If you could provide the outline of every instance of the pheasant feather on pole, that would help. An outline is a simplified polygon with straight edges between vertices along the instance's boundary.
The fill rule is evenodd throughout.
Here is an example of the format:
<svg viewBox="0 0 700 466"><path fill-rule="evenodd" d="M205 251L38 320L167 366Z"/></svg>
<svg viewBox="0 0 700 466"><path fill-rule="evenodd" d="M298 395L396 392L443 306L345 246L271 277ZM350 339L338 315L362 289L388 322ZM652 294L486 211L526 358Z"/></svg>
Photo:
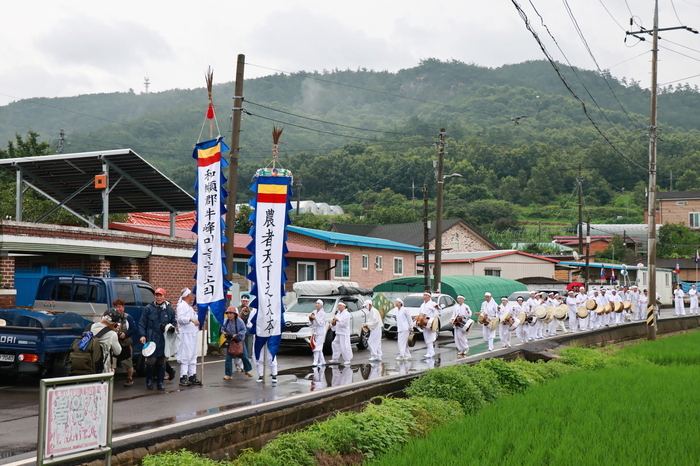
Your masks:
<svg viewBox="0 0 700 466"><path fill-rule="evenodd" d="M272 133L273 143L273 169L276 168L277 157L278 153L278 146L281 135L283 131L283 128L278 128L273 125Z"/></svg>

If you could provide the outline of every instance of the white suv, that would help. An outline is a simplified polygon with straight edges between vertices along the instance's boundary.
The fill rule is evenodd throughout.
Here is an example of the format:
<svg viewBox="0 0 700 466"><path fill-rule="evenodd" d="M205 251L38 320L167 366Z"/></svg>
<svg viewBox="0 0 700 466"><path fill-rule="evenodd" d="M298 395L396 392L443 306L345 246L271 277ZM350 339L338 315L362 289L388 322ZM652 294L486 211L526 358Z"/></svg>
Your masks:
<svg viewBox="0 0 700 466"><path fill-rule="evenodd" d="M444 294L434 294L430 297L432 301L439 304L441 311L439 315L439 322L438 337L440 331L449 331L453 328L449 321L450 321L456 301L451 296ZM409 311L411 318L415 318L419 313L420 307L424 301L422 292L407 295L403 299L404 305ZM386 313L384 320L384 332L386 337L390 339L395 339L397 334L397 329L395 312L393 310Z"/></svg>

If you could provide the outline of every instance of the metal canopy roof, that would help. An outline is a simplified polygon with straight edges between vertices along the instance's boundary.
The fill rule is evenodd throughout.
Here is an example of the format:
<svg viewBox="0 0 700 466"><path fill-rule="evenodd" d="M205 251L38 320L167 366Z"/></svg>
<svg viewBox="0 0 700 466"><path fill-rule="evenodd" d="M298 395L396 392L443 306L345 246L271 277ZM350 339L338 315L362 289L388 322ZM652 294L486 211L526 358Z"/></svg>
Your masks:
<svg viewBox="0 0 700 466"><path fill-rule="evenodd" d="M89 217L105 213L124 213L148 211L167 211L173 213L192 210L194 206L194 198L183 190L144 159L130 149L115 150L6 159L0 159L0 166L16 174L18 181L31 187L84 220ZM96 189L94 184L96 175L107 174L107 189ZM18 195L17 221L21 221L21 196Z"/></svg>

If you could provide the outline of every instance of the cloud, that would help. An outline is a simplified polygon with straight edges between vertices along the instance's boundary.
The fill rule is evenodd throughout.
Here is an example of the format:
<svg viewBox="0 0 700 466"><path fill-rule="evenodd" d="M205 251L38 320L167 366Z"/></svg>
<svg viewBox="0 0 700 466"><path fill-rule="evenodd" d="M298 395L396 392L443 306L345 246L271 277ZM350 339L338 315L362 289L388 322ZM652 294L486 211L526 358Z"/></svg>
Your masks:
<svg viewBox="0 0 700 466"><path fill-rule="evenodd" d="M398 44L391 44L388 40L372 37L360 29L354 29L345 25L337 19L316 14L305 8L300 7L285 11L278 11L269 15L256 34L246 39L246 54L252 62L276 63L288 70L320 71L324 69L339 69L363 67L379 70L395 69L414 59Z"/></svg>
<svg viewBox="0 0 700 466"><path fill-rule="evenodd" d="M107 22L91 17L75 17L62 22L52 30L35 41L36 48L56 65L83 66L114 72L142 67L150 60L173 58L174 52L160 33L144 25L124 20L118 20Z"/></svg>

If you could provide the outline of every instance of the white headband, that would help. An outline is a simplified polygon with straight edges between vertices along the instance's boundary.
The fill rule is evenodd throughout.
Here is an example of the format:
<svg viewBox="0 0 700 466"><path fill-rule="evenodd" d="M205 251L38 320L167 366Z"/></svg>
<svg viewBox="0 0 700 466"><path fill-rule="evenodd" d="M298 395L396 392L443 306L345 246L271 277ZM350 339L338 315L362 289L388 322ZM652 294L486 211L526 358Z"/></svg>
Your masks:
<svg viewBox="0 0 700 466"><path fill-rule="evenodd" d="M460 295L457 296L457 299L461 299L459 298L465 299L465 298L464 296L460 294Z"/></svg>
<svg viewBox="0 0 700 466"><path fill-rule="evenodd" d="M189 288L185 288L182 293L179 299L177 304L179 305L183 300L183 298L191 294L192 294L192 292Z"/></svg>
<svg viewBox="0 0 700 466"><path fill-rule="evenodd" d="M316 302L316 304L319 304L323 306L324 304L325 303L321 300L319 298Z"/></svg>
<svg viewBox="0 0 700 466"><path fill-rule="evenodd" d="M401 303L402 306L404 303L402 299L400 298L398 298L394 301L397 302Z"/></svg>
<svg viewBox="0 0 700 466"><path fill-rule="evenodd" d="M486 292L485 295L486 296L490 297L492 296L490 292Z"/></svg>
<svg viewBox="0 0 700 466"><path fill-rule="evenodd" d="M368 306L372 305L372 301L370 300L365 300L363 304L364 306Z"/></svg>

